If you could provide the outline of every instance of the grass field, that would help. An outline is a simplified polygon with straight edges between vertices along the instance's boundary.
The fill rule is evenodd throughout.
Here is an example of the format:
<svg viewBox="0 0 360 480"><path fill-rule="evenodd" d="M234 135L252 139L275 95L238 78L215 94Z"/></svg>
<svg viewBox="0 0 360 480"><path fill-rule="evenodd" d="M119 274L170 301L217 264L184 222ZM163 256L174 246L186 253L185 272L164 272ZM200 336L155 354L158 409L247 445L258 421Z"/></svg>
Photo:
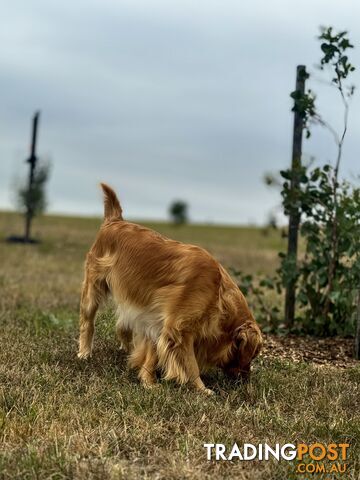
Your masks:
<svg viewBox="0 0 360 480"><path fill-rule="evenodd" d="M338 478L359 479L360 421L360 367L355 365L345 369L259 357L255 363L251 385L247 387L231 383L217 371L203 377L206 384L217 391L219 395L209 398L183 387L163 382L159 388L148 391L140 386L134 373L127 370L125 357L116 344L111 305L107 305L98 315L94 354L91 360L84 363L76 359L78 307L84 257L100 223L99 219L44 217L34 224L34 235L44 240L38 245L7 244L3 240L8 235L21 233L22 220L14 214L0 213L0 329L0 479L135 479L139 478L164 479L278 479L335 478L329 475L301 475L296 472L296 463L271 461L267 462L207 461L203 443L241 444L246 443L351 443L347 472ZM178 228L165 224L155 224L154 228L170 237L204 246L228 267L233 266L250 273L272 272L277 266L277 251L285 246L278 232L270 232L266 237L260 229L210 226L187 226Z"/></svg>

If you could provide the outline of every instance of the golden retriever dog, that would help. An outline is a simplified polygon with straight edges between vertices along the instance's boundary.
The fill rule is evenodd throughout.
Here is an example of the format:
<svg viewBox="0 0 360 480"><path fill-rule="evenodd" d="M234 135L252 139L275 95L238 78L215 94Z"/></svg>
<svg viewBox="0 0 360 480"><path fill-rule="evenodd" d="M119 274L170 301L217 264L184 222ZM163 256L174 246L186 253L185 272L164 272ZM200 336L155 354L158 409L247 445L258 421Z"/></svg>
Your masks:
<svg viewBox="0 0 360 480"><path fill-rule="evenodd" d="M250 370L250 364L260 351L262 344L261 332L250 311L244 296L224 268L204 249L169 239L147 228L124 220L120 203L114 191L105 184L101 184L104 195L104 221L93 245L87 255L80 307L80 319L79 358L88 358L92 352L95 316L101 301L111 294L117 306L117 335L124 349L129 353L129 366L138 369L141 382L149 387L156 383L156 369L161 368L165 379L173 379L182 384L188 383L208 394L214 393L205 386L199 374L210 367L219 367L234 377L248 378Z"/></svg>

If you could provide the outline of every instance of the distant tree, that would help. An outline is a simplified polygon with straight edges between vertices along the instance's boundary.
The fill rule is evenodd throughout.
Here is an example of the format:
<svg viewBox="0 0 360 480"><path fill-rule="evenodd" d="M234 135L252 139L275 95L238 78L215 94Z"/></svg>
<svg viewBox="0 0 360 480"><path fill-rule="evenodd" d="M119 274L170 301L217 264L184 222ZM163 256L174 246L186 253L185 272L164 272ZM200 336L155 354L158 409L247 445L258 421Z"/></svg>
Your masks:
<svg viewBox="0 0 360 480"><path fill-rule="evenodd" d="M174 224L178 225L187 223L188 221L188 206L186 202L180 200L176 200L170 205L169 210L170 215L172 220Z"/></svg>
<svg viewBox="0 0 360 480"><path fill-rule="evenodd" d="M46 210L47 203L46 198L46 184L49 178L50 170L50 163L44 161L42 162L38 162L34 171L30 188L28 181L22 182L16 187L16 201L19 209L25 214L26 220L26 228L25 237L30 238L30 225L33 218Z"/></svg>
<svg viewBox="0 0 360 480"><path fill-rule="evenodd" d="M270 235L269 234L271 230L277 230L278 225L277 224L277 220L276 215L272 212L270 212L265 226L262 231L264 236Z"/></svg>

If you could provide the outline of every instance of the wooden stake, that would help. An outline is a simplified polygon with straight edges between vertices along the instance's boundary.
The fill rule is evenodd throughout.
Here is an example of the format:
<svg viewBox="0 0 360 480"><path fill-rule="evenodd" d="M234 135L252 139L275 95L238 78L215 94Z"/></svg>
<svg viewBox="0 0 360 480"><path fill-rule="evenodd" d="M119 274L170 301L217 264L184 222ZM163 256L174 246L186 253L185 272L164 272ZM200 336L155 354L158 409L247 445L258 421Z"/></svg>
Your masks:
<svg viewBox="0 0 360 480"><path fill-rule="evenodd" d="M301 165L302 146L303 124L303 118L299 112L295 110L294 115L293 140L292 155L292 172L291 189L294 194L299 187L299 172ZM294 267L296 266L298 245L298 232L300 220L300 211L294 211L289 215L288 238L288 250L287 254L290 261L294 262ZM290 281L286 288L285 307L285 322L288 327L292 326L294 322L295 312L295 293L296 285L295 281ZM296 91L303 95L305 91L306 67L302 65L297 66L296 85Z"/></svg>
<svg viewBox="0 0 360 480"><path fill-rule="evenodd" d="M358 289L357 306L357 323L356 327L355 344L355 358L360 361L360 288Z"/></svg>
<svg viewBox="0 0 360 480"><path fill-rule="evenodd" d="M25 214L25 229L24 242L27 243L30 241L31 226L31 222L34 214L31 203L31 199L34 177L35 168L37 159L36 154L36 149L37 133L38 123L40 112L36 112L33 118L32 134L31 149L30 157L27 161L30 165L28 187L28 201L27 210Z"/></svg>

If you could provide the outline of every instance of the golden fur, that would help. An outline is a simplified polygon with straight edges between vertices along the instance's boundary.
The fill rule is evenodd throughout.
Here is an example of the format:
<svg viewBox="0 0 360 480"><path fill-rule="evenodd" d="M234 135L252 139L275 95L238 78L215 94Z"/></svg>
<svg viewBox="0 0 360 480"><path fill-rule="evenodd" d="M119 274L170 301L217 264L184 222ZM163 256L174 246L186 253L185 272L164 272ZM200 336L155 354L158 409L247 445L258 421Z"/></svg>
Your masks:
<svg viewBox="0 0 360 480"><path fill-rule="evenodd" d="M245 298L224 268L204 249L171 240L147 228L123 220L121 207L114 191L103 183L105 218L94 243L87 255L80 310L80 323L79 358L86 358L91 355L96 311L104 298L111 293L118 307L117 335L123 347L129 354L129 365L139 370L139 377L145 386L151 386L156 382L155 369L160 366L166 379L174 379L180 383L192 383L196 388L212 393L204 386L199 373L212 366L218 366L234 376L241 374L244 378L249 374L251 360L259 353L262 343L261 332L249 309Z"/></svg>

